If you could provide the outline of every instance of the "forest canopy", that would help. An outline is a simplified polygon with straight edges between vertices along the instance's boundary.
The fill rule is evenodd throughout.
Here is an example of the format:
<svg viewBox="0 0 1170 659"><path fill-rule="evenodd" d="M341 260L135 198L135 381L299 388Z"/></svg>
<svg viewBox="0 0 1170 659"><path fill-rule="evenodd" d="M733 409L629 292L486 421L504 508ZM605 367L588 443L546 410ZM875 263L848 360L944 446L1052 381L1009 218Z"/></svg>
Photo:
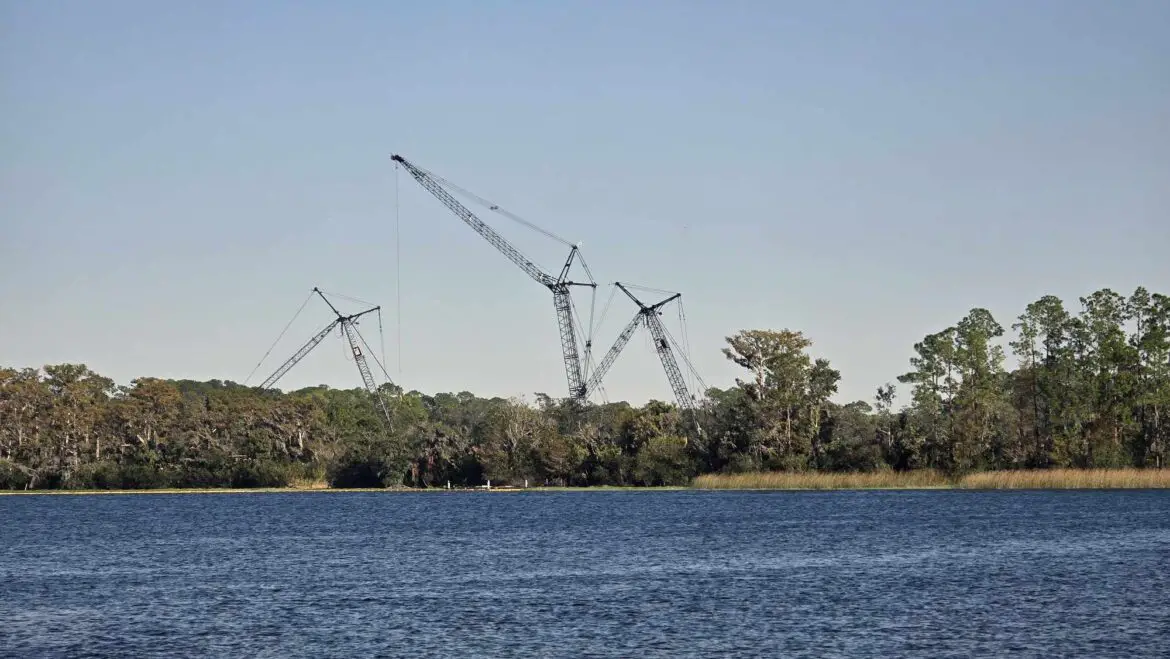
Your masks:
<svg viewBox="0 0 1170 659"><path fill-rule="evenodd" d="M994 469L1163 467L1170 433L1166 418L1170 403L1170 297L1139 288L1127 297L1105 288L1081 299L1075 312L1053 295L1034 301L1006 328L984 308L975 308L951 326L931 332L913 344L907 371L877 389L872 401L833 402L841 375L826 357L814 355L812 340L797 330L745 330L726 338L723 355L744 370L733 387L704 391L693 417L668 402L652 401L641 407L620 403L580 406L539 393L531 404L516 399L480 398L468 392L429 395L385 385L381 391L392 416L389 431L368 391L320 386L286 392L262 390L226 381L164 380L145 376L122 386L80 364L0 369L0 489L210 487L273 487L322 481L333 487L431 487L529 483L543 485L685 485L698 474L766 470L857 471L935 469L952 474ZM895 410L897 387L906 388L910 402Z"/></svg>

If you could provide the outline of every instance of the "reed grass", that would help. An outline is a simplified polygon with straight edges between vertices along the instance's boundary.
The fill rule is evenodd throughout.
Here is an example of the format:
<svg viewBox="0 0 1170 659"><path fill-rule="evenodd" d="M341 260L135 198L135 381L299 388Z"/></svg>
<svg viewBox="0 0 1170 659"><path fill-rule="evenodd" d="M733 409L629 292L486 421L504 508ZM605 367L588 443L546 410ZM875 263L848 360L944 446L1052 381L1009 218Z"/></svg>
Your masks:
<svg viewBox="0 0 1170 659"><path fill-rule="evenodd" d="M966 489L1170 489L1170 469L1129 469L1068 469L1001 471L975 473L965 476L957 486Z"/></svg>
<svg viewBox="0 0 1170 659"><path fill-rule="evenodd" d="M306 477L304 478L296 478L290 479L289 485L289 489L302 490L310 490L329 489L329 483L323 478L316 478Z"/></svg>
<svg viewBox="0 0 1170 659"><path fill-rule="evenodd" d="M973 473L955 479L933 470L902 472L888 471L853 473L805 472L756 472L733 474L709 474L696 477L692 487L699 489L742 489L821 490L850 489L912 489L935 488L973 489L1170 489L1170 469L1131 469L1067 469L996 471Z"/></svg>
<svg viewBox="0 0 1170 659"><path fill-rule="evenodd" d="M732 474L708 474L697 477L692 484L699 489L772 489L805 490L936 488L950 487L951 483L940 473L930 470L905 472L884 471L872 472L755 472Z"/></svg>

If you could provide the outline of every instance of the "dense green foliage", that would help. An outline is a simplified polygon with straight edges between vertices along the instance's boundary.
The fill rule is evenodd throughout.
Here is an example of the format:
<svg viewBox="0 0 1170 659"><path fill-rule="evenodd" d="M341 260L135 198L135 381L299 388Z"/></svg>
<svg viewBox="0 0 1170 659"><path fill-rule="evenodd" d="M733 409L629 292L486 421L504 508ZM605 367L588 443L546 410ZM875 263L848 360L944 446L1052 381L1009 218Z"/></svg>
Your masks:
<svg viewBox="0 0 1170 659"><path fill-rule="evenodd" d="M1129 299L1105 289L1080 300L1082 309L1074 315L1051 295L1029 305L1012 327L1015 337L1007 344L1020 366L1006 370L1005 330L986 309L973 309L964 319L915 343L910 372L896 378L910 388L911 399L904 409L894 410L894 384L879 388L873 402L833 403L840 375L825 359L810 355L811 342L797 331L744 331L728 338L723 353L747 373L733 388L709 390L694 420L683 417L675 406L655 401L640 408L621 403L575 408L541 394L534 405L466 393L429 395L386 388L394 429L387 432L367 392L316 387L285 393L259 390L228 382L168 381L144 377L122 387L81 365L65 364L22 370L0 368L0 488L266 487L324 480L335 487L479 485L483 482L580 485L613 484L640 485L686 484L698 473L779 470L867 471L930 468L953 474L985 469L1164 466L1170 431L1165 417L1170 405L1170 298L1139 289Z"/></svg>

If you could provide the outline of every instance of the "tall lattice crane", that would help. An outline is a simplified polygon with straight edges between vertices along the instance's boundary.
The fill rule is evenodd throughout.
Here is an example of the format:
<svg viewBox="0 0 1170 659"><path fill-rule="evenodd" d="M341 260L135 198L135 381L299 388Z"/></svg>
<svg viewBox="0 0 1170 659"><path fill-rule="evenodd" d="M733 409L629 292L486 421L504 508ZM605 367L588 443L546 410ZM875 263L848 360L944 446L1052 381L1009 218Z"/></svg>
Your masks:
<svg viewBox="0 0 1170 659"><path fill-rule="evenodd" d="M674 293L659 302L648 305L639 300L622 282L615 282L614 286L619 289L639 307L633 318L622 331L613 345L598 364L586 384L586 395L593 393L600 385L606 373L629 342L639 325L645 326L651 337L656 351L663 366L679 407L688 412L694 419L695 403L671 347L679 348L663 324L660 317L662 308L675 300L681 300L681 293ZM680 347L679 351L694 376L702 381Z"/></svg>
<svg viewBox="0 0 1170 659"><path fill-rule="evenodd" d="M596 290L596 284L588 273L588 269L580 255L579 248L548 232L503 211L497 205L490 205L491 210L500 212L570 246L569 254L557 277L547 273L525 256L451 194L447 188L459 189L451 183L396 154L391 159L402 165L418 183L534 280L552 292L558 325L570 399L583 404L587 395L586 378L578 345L571 288L575 286L589 287ZM580 262L590 282L577 282L569 280L569 273L575 261ZM591 337L587 335L585 343L586 361L591 347Z"/></svg>
<svg viewBox="0 0 1170 659"><path fill-rule="evenodd" d="M375 400L384 418L388 429L391 425L391 417L383 397L379 391L362 346L372 354L368 344L357 329L358 319L375 312L380 313L380 306L375 306L354 314L342 314L318 287L313 287L310 299L314 293L326 303L337 317L309 340L259 385L260 390L270 389L289 371L315 348L335 329L339 327L347 341L364 386ZM387 380L393 384L384 366L374 357Z"/></svg>

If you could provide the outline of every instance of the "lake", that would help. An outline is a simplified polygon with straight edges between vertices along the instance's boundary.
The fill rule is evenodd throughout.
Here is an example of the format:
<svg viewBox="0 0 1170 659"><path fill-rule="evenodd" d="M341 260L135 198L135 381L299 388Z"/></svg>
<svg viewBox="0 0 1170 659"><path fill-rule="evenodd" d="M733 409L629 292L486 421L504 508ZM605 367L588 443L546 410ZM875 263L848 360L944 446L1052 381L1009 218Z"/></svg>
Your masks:
<svg viewBox="0 0 1170 659"><path fill-rule="evenodd" d="M488 493L333 493L22 496L0 497L0 655L15 657L349 657L936 657L1005 656L1164 657L1170 644L1170 491L972 492L958 491L806 492L600 491Z"/></svg>

